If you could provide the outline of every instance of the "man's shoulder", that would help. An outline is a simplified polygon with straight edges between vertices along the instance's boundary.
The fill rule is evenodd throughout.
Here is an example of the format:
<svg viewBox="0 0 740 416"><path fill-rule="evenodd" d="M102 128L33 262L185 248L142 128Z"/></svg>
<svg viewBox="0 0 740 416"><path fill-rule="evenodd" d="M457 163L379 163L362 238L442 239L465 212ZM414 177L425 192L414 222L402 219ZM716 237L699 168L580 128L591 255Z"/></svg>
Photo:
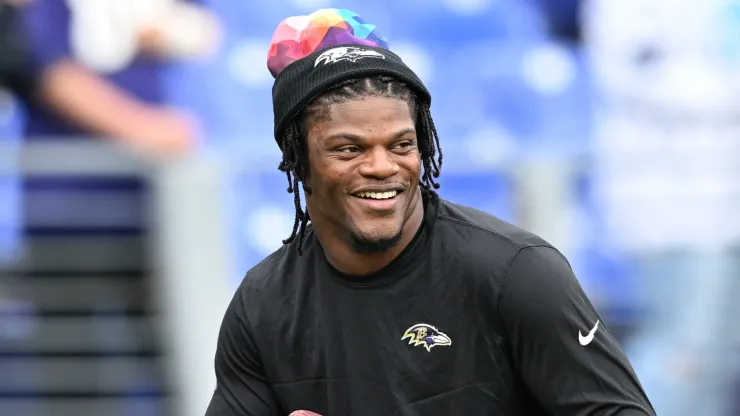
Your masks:
<svg viewBox="0 0 740 416"><path fill-rule="evenodd" d="M438 254L448 262L454 261L453 267L463 271L466 276L480 282L502 283L518 253L524 249L538 247L554 248L549 242L534 233L480 210L441 199L435 229Z"/></svg>
<svg viewBox="0 0 740 416"><path fill-rule="evenodd" d="M485 293L492 299L497 299L501 295L506 280L520 252L541 251L556 250L550 243L536 234L478 209L440 199L434 229L434 253L439 260L441 268L447 271L447 276L454 276L480 293ZM545 261L544 257L534 256L534 262Z"/></svg>
<svg viewBox="0 0 740 416"><path fill-rule="evenodd" d="M243 279L239 290L245 293L255 294L255 292L259 293L261 298L277 291L291 290L288 280L294 280L299 278L301 270L305 270L304 264L310 256L310 248L304 244L302 257L298 255L296 241L288 244L285 244L247 271Z"/></svg>
<svg viewBox="0 0 740 416"><path fill-rule="evenodd" d="M482 245L492 248L509 251L515 253L524 248L540 246L546 246L551 247L550 243L534 233L508 222L493 215L471 207L441 199L437 217L439 223L444 233L460 235L471 244Z"/></svg>

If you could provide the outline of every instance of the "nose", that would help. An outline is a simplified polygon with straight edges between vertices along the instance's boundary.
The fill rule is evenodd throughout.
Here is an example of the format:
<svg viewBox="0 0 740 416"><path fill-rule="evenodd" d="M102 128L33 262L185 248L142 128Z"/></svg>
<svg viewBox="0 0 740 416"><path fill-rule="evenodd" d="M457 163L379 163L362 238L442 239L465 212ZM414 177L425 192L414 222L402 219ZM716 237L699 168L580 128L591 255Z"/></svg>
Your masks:
<svg viewBox="0 0 740 416"><path fill-rule="evenodd" d="M393 154L380 145L371 149L368 149L363 156L364 160L360 166L359 173L364 176L375 179L385 179L391 177L399 172L399 166L393 159Z"/></svg>

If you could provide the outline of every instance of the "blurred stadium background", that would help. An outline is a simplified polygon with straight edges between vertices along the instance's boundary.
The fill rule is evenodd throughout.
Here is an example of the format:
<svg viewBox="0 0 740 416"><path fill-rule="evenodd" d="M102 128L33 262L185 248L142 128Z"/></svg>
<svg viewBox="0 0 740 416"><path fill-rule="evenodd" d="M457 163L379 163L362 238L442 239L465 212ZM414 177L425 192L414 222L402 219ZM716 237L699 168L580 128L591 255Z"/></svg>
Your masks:
<svg viewBox="0 0 740 416"><path fill-rule="evenodd" d="M21 72L34 75L40 94L9 87L0 97L0 416L202 415L214 386L212 363L218 326L225 306L246 270L277 248L290 233L294 212L272 136L271 79L265 62L272 31L283 18L325 7L349 8L379 27L393 49L417 71L433 93L432 110L445 153L441 194L531 229L556 245L568 256L584 288L625 347L660 415L740 415L740 301L740 104L740 0L375 0L188 1L172 0L3 0L0 21L5 38L14 28L24 35L6 42L31 57ZM2 69L15 64L4 45L0 57Z"/></svg>

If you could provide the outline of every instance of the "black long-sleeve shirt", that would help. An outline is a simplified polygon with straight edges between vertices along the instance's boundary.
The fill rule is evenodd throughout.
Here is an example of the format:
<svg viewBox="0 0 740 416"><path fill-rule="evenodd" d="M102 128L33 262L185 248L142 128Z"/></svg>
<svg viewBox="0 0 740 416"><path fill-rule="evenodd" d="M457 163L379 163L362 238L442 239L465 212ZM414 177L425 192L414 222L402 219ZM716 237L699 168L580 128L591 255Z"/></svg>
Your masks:
<svg viewBox="0 0 740 416"><path fill-rule="evenodd" d="M369 277L345 276L329 264L313 232L305 239L303 256L298 256L293 245L285 246L248 272L226 312L220 333L215 364L218 384L206 416L286 415L295 410L310 410L326 416L437 415L574 415L654 415L654 411L623 352L580 287L566 259L543 239L487 214L440 199L427 197L424 223L408 248L391 264Z"/></svg>

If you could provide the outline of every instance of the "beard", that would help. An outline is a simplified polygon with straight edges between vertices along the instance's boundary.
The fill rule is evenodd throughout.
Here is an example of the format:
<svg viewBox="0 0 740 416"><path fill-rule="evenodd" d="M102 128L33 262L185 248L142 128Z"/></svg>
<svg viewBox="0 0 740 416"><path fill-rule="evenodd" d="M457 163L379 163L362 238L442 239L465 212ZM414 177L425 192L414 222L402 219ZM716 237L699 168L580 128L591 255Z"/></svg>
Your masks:
<svg viewBox="0 0 740 416"><path fill-rule="evenodd" d="M392 248L398 244L402 237L402 232L400 229L397 234L389 238L369 239L351 232L351 241L352 245L358 252L365 253L382 253Z"/></svg>

